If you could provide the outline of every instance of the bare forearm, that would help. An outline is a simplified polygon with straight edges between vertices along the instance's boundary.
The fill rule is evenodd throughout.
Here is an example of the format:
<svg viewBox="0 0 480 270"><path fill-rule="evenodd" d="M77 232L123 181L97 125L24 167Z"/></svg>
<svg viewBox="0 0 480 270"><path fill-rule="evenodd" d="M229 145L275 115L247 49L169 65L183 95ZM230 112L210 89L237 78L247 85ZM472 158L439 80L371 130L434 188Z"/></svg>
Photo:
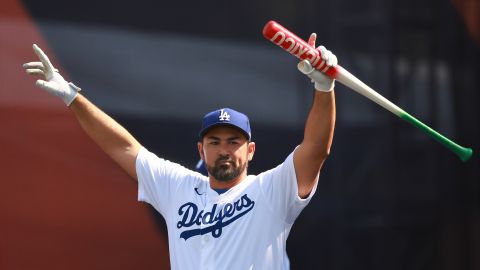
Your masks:
<svg viewBox="0 0 480 270"><path fill-rule="evenodd" d="M135 161L136 157L141 146L138 142L129 132L113 119L97 107L86 98L79 94L70 107L83 129L96 144L100 146L100 148L116 162L131 176L136 180Z"/></svg>
<svg viewBox="0 0 480 270"><path fill-rule="evenodd" d="M304 139L295 152L294 159L295 169L297 177L298 189L299 196L303 198L307 197L313 189L318 173L329 154L332 143L336 116L334 91L326 92L315 91L313 104L307 119L304 132Z"/></svg>
<svg viewBox="0 0 480 270"><path fill-rule="evenodd" d="M67 82L54 67L47 56L37 45L33 44L33 48L41 62L30 62L23 65L27 74L38 75L42 78L36 82L36 85L51 94L60 98L74 113L80 124L87 134L115 161L131 176L136 180L136 174L135 165L136 157L141 146L124 128L94 105L83 96L79 94L80 88L71 83Z"/></svg>
<svg viewBox="0 0 480 270"><path fill-rule="evenodd" d="M312 158L323 160L328 156L332 144L336 117L336 112L334 91L326 92L315 91L313 104L308 116L304 132L304 139L302 143L312 149L311 152Z"/></svg>

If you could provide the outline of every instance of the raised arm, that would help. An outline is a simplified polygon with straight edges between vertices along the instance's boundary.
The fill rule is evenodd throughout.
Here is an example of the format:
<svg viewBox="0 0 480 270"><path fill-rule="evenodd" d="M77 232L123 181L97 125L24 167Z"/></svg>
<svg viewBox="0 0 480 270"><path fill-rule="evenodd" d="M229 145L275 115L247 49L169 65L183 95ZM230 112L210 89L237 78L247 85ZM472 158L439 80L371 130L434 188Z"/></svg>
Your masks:
<svg viewBox="0 0 480 270"><path fill-rule="evenodd" d="M33 75L39 75L46 80L37 80L36 85L41 88L50 93L61 98L64 102L73 112L81 126L94 142L98 144L102 150L124 169L132 178L137 179L135 164L137 154L141 147L137 140L126 130L118 123L79 93L80 89L71 83L67 83L64 79L52 65L49 59L39 47L34 45L34 50L41 62L31 62L23 65L27 73Z"/></svg>
<svg viewBox="0 0 480 270"><path fill-rule="evenodd" d="M79 93L70 106L80 124L84 130L97 145L133 178L137 181L136 169L135 165L137 155L141 147L140 143L123 127L113 119L93 104L86 98Z"/></svg>
<svg viewBox="0 0 480 270"><path fill-rule="evenodd" d="M294 154L294 164L297 177L298 193L301 198L306 198L311 192L314 186L322 166L329 154L332 143L336 118L335 97L333 89L334 85L334 80L318 71L313 68L307 60L300 62L298 67L300 71L310 77L315 84L313 103L307 118L304 131L304 137L302 142L296 150ZM320 46L322 57L328 66L333 66L337 65L337 61L336 56L322 46ZM315 46L316 35L312 34L308 42L310 45Z"/></svg>

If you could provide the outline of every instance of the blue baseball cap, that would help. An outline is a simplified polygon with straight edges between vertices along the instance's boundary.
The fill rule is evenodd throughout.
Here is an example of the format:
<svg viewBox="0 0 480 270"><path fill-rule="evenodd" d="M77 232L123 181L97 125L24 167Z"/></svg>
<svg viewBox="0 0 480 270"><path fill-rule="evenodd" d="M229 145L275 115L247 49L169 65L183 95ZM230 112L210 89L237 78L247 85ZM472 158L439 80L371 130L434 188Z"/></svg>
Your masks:
<svg viewBox="0 0 480 270"><path fill-rule="evenodd" d="M244 114L229 108L222 108L208 113L203 117L201 129L199 135L200 141L206 133L212 128L219 126L230 126L236 128L244 134L249 141L251 138L251 132L250 125L248 117Z"/></svg>

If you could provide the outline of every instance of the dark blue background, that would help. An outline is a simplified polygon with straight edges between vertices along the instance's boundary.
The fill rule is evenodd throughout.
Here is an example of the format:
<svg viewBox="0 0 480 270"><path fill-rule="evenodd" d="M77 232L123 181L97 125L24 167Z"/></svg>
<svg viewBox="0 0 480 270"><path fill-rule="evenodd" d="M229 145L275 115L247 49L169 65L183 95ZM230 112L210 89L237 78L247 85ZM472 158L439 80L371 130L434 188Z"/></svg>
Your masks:
<svg viewBox="0 0 480 270"><path fill-rule="evenodd" d="M193 168L197 161L196 140L202 114L221 106L230 106L247 112L252 120L253 139L257 144L257 151L249 173L256 174L281 162L302 138L303 121L310 103L311 87L306 78L296 73L294 59L262 38L261 31L267 21L273 18L303 38L316 30L320 41L338 56L340 64L392 101L424 122L459 143L473 148L475 152L471 161L463 163L453 154L413 127L364 98L337 83L337 126L331 155L323 167L317 194L293 227L289 240L288 252L293 269L460 269L471 270L480 268L480 186L480 108L480 50L466 31L461 16L447 0L332 1L152 1L146 0L126 1L43 1L23 0L25 4L75 82L90 89L84 93L111 114L152 151L161 156ZM203 45L227 50L217 58L200 51L189 52L193 55L184 65L195 63L195 68L212 76L206 79L192 70L187 76L175 73L177 80L190 82L186 90L173 84L162 84L162 78L149 77L153 91L137 93L132 87L121 88L122 83L133 83L137 74L152 74L150 58L158 63L156 74L169 73L176 59L184 59L174 48L158 56L164 48L150 48L148 38L141 42L133 40L131 36L176 38L188 42L202 41ZM101 34L83 43L72 39L70 30L62 31L63 26L89 31L99 29L107 33L119 32L128 42L118 44L118 39ZM157 99L160 106L164 89L182 101L157 112L137 113L145 106L154 106ZM274 88L254 89L266 79L269 85L285 85L284 80L294 85L295 97L292 101ZM249 48L271 53L278 66L255 62L257 57L248 53ZM113 69L126 64L133 77L119 77L103 68L104 61L115 63L105 66ZM250 74L248 83L237 73L228 77L216 76L218 68L230 71L233 66ZM202 91L206 84L215 95L207 94L199 100L190 96L188 91ZM296 115L287 123L261 116L269 113L280 117ZM88 52L96 52L98 63L89 63ZM106 55L98 48L108 48L120 54ZM132 102L129 108L129 99L136 95L143 95L143 100ZM120 64L120 55L125 52L134 52ZM278 103L291 101L292 108L280 108ZM97 66L95 75L85 69L89 66ZM175 118L170 116L188 110L183 117ZM245 50L230 49L235 45L246 46ZM143 79L140 89L151 88ZM284 79L283 74L290 74L291 78ZM158 217L161 230L163 221ZM141 60L134 55L144 55Z"/></svg>

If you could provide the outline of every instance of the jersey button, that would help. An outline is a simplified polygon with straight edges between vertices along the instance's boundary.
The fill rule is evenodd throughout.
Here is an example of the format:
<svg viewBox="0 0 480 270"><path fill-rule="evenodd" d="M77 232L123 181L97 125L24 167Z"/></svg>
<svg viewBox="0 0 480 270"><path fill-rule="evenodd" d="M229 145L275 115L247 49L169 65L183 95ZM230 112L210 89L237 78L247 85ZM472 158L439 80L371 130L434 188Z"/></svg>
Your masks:
<svg viewBox="0 0 480 270"><path fill-rule="evenodd" d="M203 235L202 238L202 242L203 244L207 244L209 241L209 236L207 235Z"/></svg>

